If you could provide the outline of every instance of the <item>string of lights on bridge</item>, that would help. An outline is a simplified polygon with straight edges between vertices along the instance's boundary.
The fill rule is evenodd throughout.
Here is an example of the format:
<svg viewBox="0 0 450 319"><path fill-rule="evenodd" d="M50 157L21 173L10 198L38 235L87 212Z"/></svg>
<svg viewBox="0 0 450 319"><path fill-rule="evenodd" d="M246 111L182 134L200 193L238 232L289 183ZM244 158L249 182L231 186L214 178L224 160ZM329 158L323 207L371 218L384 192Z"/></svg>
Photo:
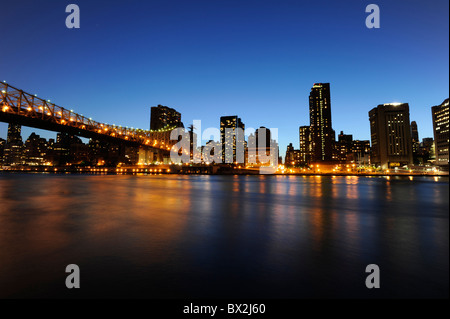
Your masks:
<svg viewBox="0 0 450 319"><path fill-rule="evenodd" d="M75 127L79 129L93 132L104 135L129 141L133 141L148 146L165 150L170 150L176 141L170 141L170 133L175 127L166 126L165 128L157 130L147 130L131 128L107 124L94 121L92 119L76 113L72 110L69 110L52 103L51 100L46 100L25 92L3 81L0 85L1 91L0 108L2 112L47 121L53 121L61 125L65 125Z"/></svg>

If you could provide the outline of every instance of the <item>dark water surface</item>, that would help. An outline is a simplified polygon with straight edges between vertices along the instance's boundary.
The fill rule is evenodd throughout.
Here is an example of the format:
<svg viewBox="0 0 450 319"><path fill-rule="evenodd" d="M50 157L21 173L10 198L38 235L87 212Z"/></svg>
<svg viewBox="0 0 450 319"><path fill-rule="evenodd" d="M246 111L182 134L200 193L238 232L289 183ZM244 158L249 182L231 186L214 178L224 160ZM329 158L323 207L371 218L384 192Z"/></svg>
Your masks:
<svg viewBox="0 0 450 319"><path fill-rule="evenodd" d="M449 185L447 177L391 177L388 181L386 177L216 176L123 176L0 174L0 298L66 298L75 297L116 298L298 298L449 298ZM70 290L65 287L65 266L76 263L81 269L81 289ZM381 289L367 289L365 284L367 264L377 264L381 271Z"/></svg>

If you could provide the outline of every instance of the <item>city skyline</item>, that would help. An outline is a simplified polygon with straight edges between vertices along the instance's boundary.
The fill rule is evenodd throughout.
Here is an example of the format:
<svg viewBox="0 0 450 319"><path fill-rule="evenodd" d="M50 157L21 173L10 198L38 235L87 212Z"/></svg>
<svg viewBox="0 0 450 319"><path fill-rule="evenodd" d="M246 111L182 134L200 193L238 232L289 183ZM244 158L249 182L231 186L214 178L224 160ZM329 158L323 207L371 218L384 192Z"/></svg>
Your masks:
<svg viewBox="0 0 450 319"><path fill-rule="evenodd" d="M303 302L341 300L444 300L449 298L449 153L450 149L449 0L306 1L296 0L94 0L59 1L51 0L20 0L1 3L0 24L3 28L0 58L0 299L114 300L139 299L145 303L146 311L170 318L194 316L289 318L309 311L301 306Z"/></svg>
<svg viewBox="0 0 450 319"><path fill-rule="evenodd" d="M52 131L31 127L25 126L25 125L21 128L25 130L25 134L32 135L30 134L36 133L43 136L44 138L51 139L56 138L58 132ZM182 111L181 113L174 109L167 106L157 105L159 106L150 106L150 116L154 110L159 107L170 110L178 114L180 124L185 125L182 120ZM411 120L410 124L415 123L415 127L418 133L422 137L419 142L424 139L429 138L433 138L433 133L430 137L420 133L420 125L418 130L417 128L418 126L416 121ZM330 95L330 83L314 83L311 89L310 95L318 85L328 85L328 95ZM5 134L1 135L2 131L0 130L0 138L6 138L8 129L8 123L0 122L0 129L2 125L5 127ZM385 104L387 105L391 104L395 105L404 104L409 104L396 102L394 103L388 103L378 104L381 105ZM239 115L224 115L219 118L219 122L222 117L239 117ZM343 127L340 131L345 133L349 133L353 132ZM301 141L297 130L297 146L299 146ZM148 128L134 127L136 129L141 129L147 132ZM334 143L338 141L338 136L335 134L335 138L333 139ZM206 145L207 140L202 140L202 146ZM330 128L334 133L337 131L331 125ZM87 143L88 139L82 137L80 138ZM295 145L295 142L290 141L286 147L288 147L290 143ZM306 127L305 125L300 124L301 125L297 128ZM26 140L25 136L22 136L23 142ZM119 125L129 127L133 128L133 127L124 125L120 124L116 124ZM367 139L356 138L356 140L365 140ZM149 123L153 121L151 115ZM329 112L333 113L331 107ZM308 122L312 119L308 118ZM258 127L254 127L253 129L257 129ZM219 138L216 142L220 142ZM186 132L189 129L185 128ZM367 140L370 140L370 134L369 137ZM369 131L370 129L370 122L369 124ZM218 128L221 128L219 124ZM152 130L151 126L149 130ZM349 134L353 136L355 134ZM448 100L447 98L443 101ZM311 105L310 108L310 113L311 111ZM46 97L39 97L42 98ZM191 125L192 123L188 124ZM265 126L260 126L261 127Z"/></svg>
<svg viewBox="0 0 450 319"><path fill-rule="evenodd" d="M381 29L366 29L364 4L354 0L343 8L337 3L304 5L294 3L252 2L210 3L199 1L188 4L173 1L172 6L157 1L125 7L100 1L95 3L79 1L82 18L80 30L65 29L65 4L55 5L45 1L38 5L31 2L20 13L31 22L21 26L11 18L18 9L14 4L5 9L6 15L2 21L11 27L4 40L13 45L21 35L28 45L46 43L45 50L35 52L32 59L5 50L0 55L1 79L100 121L146 129L150 107L159 104L181 111L185 125L201 119L204 127L218 127L220 116L237 115L250 127L279 128L280 154L290 142L298 149L298 128L308 122L308 95L313 82L331 83L333 129L337 132L343 131L361 140L371 139L367 111L380 104L398 102L410 104L410 121L416 121L421 137L433 137L431 107L448 98L448 27L448 2L420 3L416 1L408 3L408 14L402 4L380 1ZM6 136L7 127L3 122L0 126L0 136ZM141 41L130 41L126 34L132 34ZM54 133L40 133L41 137L52 138ZM23 128L26 135L33 131Z"/></svg>

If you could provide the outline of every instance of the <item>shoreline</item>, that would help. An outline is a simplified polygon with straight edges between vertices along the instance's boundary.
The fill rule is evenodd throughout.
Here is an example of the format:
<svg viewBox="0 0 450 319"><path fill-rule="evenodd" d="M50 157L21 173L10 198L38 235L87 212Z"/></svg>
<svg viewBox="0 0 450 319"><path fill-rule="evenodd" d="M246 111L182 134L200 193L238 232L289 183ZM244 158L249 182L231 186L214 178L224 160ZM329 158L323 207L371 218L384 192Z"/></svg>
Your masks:
<svg viewBox="0 0 450 319"><path fill-rule="evenodd" d="M33 167L13 169L0 169L0 173L13 174L21 173L34 174L65 174L88 175L232 175L255 176L330 176L334 177L338 176L361 177L412 177L416 176L441 177L449 177L449 172L394 172L390 173L362 172L285 172L287 173L278 172L270 174L261 174L258 170L232 169L221 171L217 170L213 170L209 167L194 168L190 169L176 168L166 166L159 168L136 168L128 167L118 168L114 167L102 168L58 167L50 167L42 168Z"/></svg>

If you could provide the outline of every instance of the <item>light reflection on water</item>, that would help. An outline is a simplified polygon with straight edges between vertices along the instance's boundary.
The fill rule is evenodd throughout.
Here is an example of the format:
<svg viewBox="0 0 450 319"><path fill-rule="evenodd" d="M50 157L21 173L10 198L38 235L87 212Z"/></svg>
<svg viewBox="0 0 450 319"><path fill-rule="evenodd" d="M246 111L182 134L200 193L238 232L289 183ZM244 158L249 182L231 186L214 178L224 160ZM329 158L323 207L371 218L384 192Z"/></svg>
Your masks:
<svg viewBox="0 0 450 319"><path fill-rule="evenodd" d="M83 276L79 297L145 297L154 298L219 297L231 298L376 297L448 297L448 190L448 178L414 177L410 178L301 176L115 176L2 174L0 181L0 297L70 297L64 286L66 264L76 263L80 266ZM381 267L383 289L372 291L365 288L365 265L376 263Z"/></svg>

